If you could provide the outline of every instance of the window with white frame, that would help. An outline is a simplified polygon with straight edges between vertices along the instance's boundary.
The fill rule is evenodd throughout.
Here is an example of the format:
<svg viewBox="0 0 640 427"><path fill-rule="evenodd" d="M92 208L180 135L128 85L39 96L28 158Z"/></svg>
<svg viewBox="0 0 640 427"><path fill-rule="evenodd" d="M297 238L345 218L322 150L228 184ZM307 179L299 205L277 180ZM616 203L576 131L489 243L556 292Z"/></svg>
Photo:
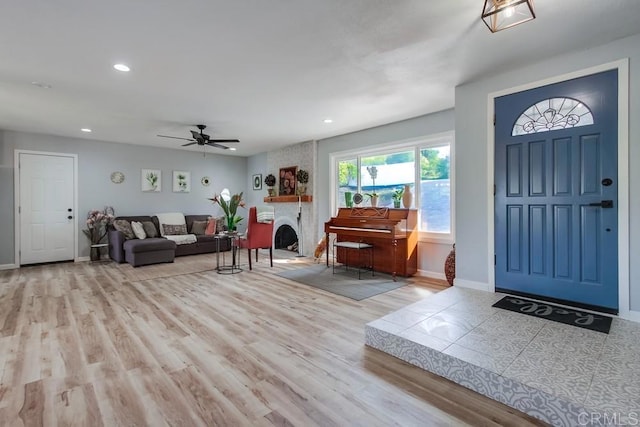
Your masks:
<svg viewBox="0 0 640 427"><path fill-rule="evenodd" d="M398 193L408 187L413 195L412 207L418 210L420 232L425 241L430 239L453 241L453 172L452 168L453 140L452 133L434 138L406 143L391 144L377 149L366 149L332 155L335 174L333 180L334 203L336 207L346 207L348 201L357 193L363 194L364 200L359 206L370 206L372 196L377 196L377 206L393 208L394 193Z"/></svg>

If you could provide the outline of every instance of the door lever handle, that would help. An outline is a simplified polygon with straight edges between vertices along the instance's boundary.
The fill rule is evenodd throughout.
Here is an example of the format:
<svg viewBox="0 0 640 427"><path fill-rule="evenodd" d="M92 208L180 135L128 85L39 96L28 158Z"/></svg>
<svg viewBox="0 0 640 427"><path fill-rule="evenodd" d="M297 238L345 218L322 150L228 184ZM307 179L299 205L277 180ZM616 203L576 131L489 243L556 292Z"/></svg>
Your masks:
<svg viewBox="0 0 640 427"><path fill-rule="evenodd" d="M598 206L604 208L613 208L613 200L602 200L601 202L591 203L590 202L589 206Z"/></svg>

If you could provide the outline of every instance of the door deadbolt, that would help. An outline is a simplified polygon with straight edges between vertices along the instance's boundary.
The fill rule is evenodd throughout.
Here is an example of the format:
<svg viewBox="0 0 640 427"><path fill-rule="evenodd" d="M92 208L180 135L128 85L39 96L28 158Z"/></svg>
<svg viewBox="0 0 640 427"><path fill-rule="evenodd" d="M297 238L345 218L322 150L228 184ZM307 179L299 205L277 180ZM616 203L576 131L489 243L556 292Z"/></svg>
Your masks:
<svg viewBox="0 0 640 427"><path fill-rule="evenodd" d="M608 178L604 178L603 180L602 178L601 184L604 186L608 186L612 185L613 182L612 179Z"/></svg>

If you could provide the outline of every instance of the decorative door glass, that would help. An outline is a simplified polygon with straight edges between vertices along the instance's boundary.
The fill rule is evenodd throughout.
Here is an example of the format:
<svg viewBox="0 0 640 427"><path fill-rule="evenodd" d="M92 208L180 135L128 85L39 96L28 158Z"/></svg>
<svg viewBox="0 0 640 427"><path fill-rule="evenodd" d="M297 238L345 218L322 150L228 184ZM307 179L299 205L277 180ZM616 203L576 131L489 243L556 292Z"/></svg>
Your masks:
<svg viewBox="0 0 640 427"><path fill-rule="evenodd" d="M585 126L594 124L593 116L588 106L578 100L570 98L548 98L529 107L519 116L514 125L512 131L512 136L516 136L582 126Z"/></svg>

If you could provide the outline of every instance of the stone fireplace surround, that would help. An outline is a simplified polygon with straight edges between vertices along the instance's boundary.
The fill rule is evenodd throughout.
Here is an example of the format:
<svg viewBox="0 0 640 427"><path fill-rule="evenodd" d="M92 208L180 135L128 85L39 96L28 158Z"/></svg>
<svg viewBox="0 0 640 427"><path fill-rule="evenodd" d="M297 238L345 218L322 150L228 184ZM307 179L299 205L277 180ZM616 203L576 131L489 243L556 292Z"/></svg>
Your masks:
<svg viewBox="0 0 640 427"><path fill-rule="evenodd" d="M274 207L275 220L274 225L274 241L275 239L275 231L282 225L287 224L295 231L302 246L302 254L306 256L312 256L316 246L318 233L314 226L316 222L317 211L315 207L317 201L301 203L301 221L299 227L297 222L298 212L298 202L276 202L267 204ZM267 168L266 173L273 173L276 177L280 168L296 166L309 172L310 180L307 186L307 194L313 195L315 187L316 151L316 141L309 141L273 151L267 153Z"/></svg>
<svg viewBox="0 0 640 427"><path fill-rule="evenodd" d="M273 244L275 249L275 233L281 225L289 225L295 232L298 238L298 242L302 244L302 251L305 256L312 254L315 247L315 236L312 235L313 231L313 225L311 216L312 208L312 203L302 203L302 214L300 228L297 223L298 209L298 203L273 203L275 213L274 230L274 239ZM302 233L302 242L301 239L301 231Z"/></svg>

